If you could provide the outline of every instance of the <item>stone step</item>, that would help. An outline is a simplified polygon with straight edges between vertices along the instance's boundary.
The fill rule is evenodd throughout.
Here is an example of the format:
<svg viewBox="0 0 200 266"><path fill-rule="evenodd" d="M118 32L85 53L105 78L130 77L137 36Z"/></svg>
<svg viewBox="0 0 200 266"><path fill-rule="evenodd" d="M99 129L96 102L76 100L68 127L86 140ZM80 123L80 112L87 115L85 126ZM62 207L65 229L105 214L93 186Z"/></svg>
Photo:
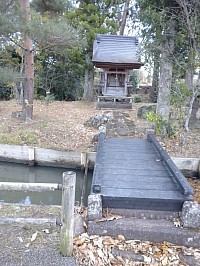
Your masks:
<svg viewBox="0 0 200 266"><path fill-rule="evenodd" d="M103 211L108 211L110 215L120 215L129 218L145 219L156 220L164 219L169 220L179 219L179 212L165 211L160 211L146 210L128 209L119 209L109 208L111 209L106 209Z"/></svg>
<svg viewBox="0 0 200 266"><path fill-rule="evenodd" d="M112 237L116 237L119 235L123 235L126 240L134 240L149 241L157 243L162 243L165 241L174 244L189 247L199 248L200 244L200 230L193 230L180 227L175 227L174 222L172 221L162 219L158 220L150 219L125 218L124 218L108 221L88 221L88 231L89 235L98 235L103 236L107 235Z"/></svg>

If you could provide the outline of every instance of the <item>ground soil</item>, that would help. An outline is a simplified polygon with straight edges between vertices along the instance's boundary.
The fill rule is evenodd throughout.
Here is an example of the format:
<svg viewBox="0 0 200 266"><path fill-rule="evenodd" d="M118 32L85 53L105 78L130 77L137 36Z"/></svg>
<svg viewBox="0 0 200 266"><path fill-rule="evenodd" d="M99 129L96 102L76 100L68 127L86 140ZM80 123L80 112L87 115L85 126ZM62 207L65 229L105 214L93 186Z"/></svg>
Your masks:
<svg viewBox="0 0 200 266"><path fill-rule="evenodd" d="M113 111L97 110L95 103L79 101L75 102L57 101L50 102L48 103L44 101L35 101L34 106L34 112L33 121L25 122L18 118L13 117L12 114L21 110L21 106L14 100L9 101L0 101L0 143L5 143L23 145L31 145L48 148L56 149L88 151L94 149L94 145L92 143L93 136L98 133L98 129L84 125L88 119L98 114L108 113L113 117ZM163 139L161 141L164 147L171 156L182 157L200 157L200 129L191 129L187 138L185 146L181 144L182 138L182 134L181 130L177 131L175 137ZM143 119L137 118L137 112L138 108L145 105L150 105L147 103L133 103L133 109L124 111L125 115L128 115L134 126L131 136L132 137L146 138L146 130L153 127L153 124Z"/></svg>
<svg viewBox="0 0 200 266"><path fill-rule="evenodd" d="M95 102L90 102L78 101L74 102L58 101L49 102L41 101L35 101L34 106L34 115L32 121L24 122L22 119L11 116L21 110L21 106L14 100L9 101L0 101L0 143L23 145L27 145L46 148L67 150L88 151L94 151L96 147L95 137L98 133L98 128L91 127L84 125L88 120L96 115L105 114L111 117L115 125L111 123L108 128L107 134L110 136L123 137L146 138L146 130L154 127L153 124L144 119L138 118L137 115L138 108L145 105L151 105L148 103L134 103L132 110L117 111L107 110L97 110ZM163 138L158 137L162 145L171 156L177 157L200 158L200 129L191 129L183 146L182 141L183 130L177 130L175 137L161 139ZM197 201L200 202L200 180L191 180L191 183L195 189L195 196ZM132 129L128 132L127 127ZM116 128L116 123L119 128ZM122 133L117 135L117 132Z"/></svg>
<svg viewBox="0 0 200 266"><path fill-rule="evenodd" d="M95 145L94 136L99 133L97 128L85 126L85 122L96 115L106 113L113 117L116 115L112 110L96 110L95 103L81 102L58 102L54 101L49 103L42 101L35 101L34 106L34 115L32 121L25 122L18 118L11 116L16 116L21 107L15 100L5 102L0 101L0 143L9 144L37 146L47 148L56 149L86 151L95 151ZM37 229L23 228L12 226L0 226L0 248L1 252L0 259L0 264L9 266L24 265L75 265L74 260L63 259L59 254L59 242L58 231L51 231L49 235L39 229L37 239L31 242L31 238ZM159 139L166 150L171 156L180 157L200 157L200 131L192 129L190 131L185 145L182 145L182 132L178 130L175 137L171 138ZM146 130L153 127L151 123L143 119L137 117L137 109L145 104L143 103L133 103L133 110L120 111L119 115L123 114L123 117L118 117L118 122L121 126L124 123L131 125L131 131L123 135L124 127L120 134L116 134L114 127L110 126L109 132L109 136L124 137L146 138ZM200 204L200 179L189 179L195 191L195 198ZM177 265L191 265L186 263ZM152 265L147 263L142 265ZM161 266L167 264L157 264ZM2 207L0 206L0 212Z"/></svg>

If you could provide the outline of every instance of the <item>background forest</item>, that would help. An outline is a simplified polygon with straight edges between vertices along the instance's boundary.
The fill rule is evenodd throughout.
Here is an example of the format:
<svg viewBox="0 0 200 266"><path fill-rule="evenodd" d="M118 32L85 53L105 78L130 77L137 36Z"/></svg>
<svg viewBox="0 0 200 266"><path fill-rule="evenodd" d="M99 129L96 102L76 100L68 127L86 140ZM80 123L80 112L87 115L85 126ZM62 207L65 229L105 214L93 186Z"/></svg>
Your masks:
<svg viewBox="0 0 200 266"><path fill-rule="evenodd" d="M89 101L94 100L94 90L95 70L91 62L93 43L96 33L139 35L141 40L142 57L145 64L152 74L152 84L151 97L152 101L157 101L157 109L156 114L150 114L148 119L161 125L160 133L167 135L171 129L170 123L171 105L175 108L179 127L183 127L187 135L189 128L189 122L194 104L198 102L200 75L199 69L200 57L200 19L198 15L200 10L200 4L198 0L137 0L133 1L129 0L124 1L118 0L87 0L83 1L53 0L10 0L6 1L0 0L0 34L1 38L0 51L0 99L9 99L14 96L22 105L22 112L24 120L32 119L34 99L59 100L76 100L83 99ZM132 81L135 85L135 73Z"/></svg>

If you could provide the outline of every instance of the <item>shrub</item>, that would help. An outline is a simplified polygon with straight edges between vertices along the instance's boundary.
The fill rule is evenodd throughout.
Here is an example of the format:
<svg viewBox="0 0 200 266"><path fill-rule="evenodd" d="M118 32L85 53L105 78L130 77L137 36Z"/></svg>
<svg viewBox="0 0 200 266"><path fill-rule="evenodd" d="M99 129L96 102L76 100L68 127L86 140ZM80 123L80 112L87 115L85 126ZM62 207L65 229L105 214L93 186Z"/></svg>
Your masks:
<svg viewBox="0 0 200 266"><path fill-rule="evenodd" d="M176 133L176 131L174 127L172 127L172 125L166 121L167 120L160 115L159 115L154 112L150 112L146 115L146 119L149 121L154 123L155 125L155 130L157 135L165 135L164 132L165 130L167 136L170 137L174 136Z"/></svg>
<svg viewBox="0 0 200 266"><path fill-rule="evenodd" d="M142 98L138 96L137 95L134 99L134 102L137 103L141 103L142 102Z"/></svg>

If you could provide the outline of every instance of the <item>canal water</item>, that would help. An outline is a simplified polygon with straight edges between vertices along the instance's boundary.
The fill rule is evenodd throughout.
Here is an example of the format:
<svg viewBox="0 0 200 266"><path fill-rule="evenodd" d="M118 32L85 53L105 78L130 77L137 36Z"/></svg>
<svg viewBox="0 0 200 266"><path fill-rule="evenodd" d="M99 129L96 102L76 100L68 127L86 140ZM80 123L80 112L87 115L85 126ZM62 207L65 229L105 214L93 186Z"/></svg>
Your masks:
<svg viewBox="0 0 200 266"><path fill-rule="evenodd" d="M45 167L37 166L30 167L26 165L20 164L10 163L4 162L0 162L0 182L10 182L33 183L62 183L62 178L63 172L70 171L76 172L76 187L75 198L76 204L80 203L82 191L84 173L79 170L75 169L63 168ZM61 191L46 192L30 192L0 191L0 203L14 203L29 204L52 205L61 205ZM92 177L92 172L88 171L88 177L86 191L85 203L87 206L87 196L89 195Z"/></svg>

